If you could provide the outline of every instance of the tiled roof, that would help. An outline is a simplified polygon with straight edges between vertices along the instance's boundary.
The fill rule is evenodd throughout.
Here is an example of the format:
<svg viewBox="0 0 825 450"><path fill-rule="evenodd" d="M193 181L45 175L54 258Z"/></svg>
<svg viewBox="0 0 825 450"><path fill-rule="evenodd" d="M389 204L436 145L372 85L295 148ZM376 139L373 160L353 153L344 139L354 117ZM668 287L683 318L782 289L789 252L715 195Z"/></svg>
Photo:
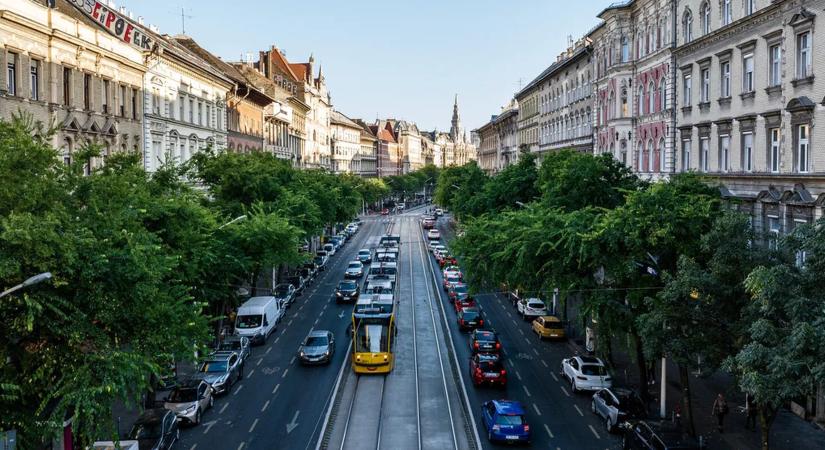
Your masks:
<svg viewBox="0 0 825 450"><path fill-rule="evenodd" d="M330 118L331 122L340 124L359 129L361 128L361 126L343 114L336 110L333 110Z"/></svg>
<svg viewBox="0 0 825 450"><path fill-rule="evenodd" d="M288 74L292 78L294 82L301 82L305 79L298 76L291 66L292 66L286 59L279 49L273 46L269 53L271 61L275 63L284 73Z"/></svg>
<svg viewBox="0 0 825 450"><path fill-rule="evenodd" d="M293 72L300 81L309 82L310 80L311 73L309 73L310 68L308 63L289 63L289 66Z"/></svg>

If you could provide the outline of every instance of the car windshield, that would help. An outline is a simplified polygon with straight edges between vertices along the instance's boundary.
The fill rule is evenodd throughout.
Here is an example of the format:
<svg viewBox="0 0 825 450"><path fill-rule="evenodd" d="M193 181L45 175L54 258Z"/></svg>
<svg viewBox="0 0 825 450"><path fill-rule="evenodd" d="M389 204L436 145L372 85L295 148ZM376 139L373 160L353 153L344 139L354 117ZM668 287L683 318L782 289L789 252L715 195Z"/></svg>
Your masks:
<svg viewBox="0 0 825 450"><path fill-rule="evenodd" d="M385 267L382 272L383 274L388 275L396 275L397 273L397 269L394 267Z"/></svg>
<svg viewBox="0 0 825 450"><path fill-rule="evenodd" d="M463 310L461 314L463 319L466 320L471 320L475 319L479 317L479 313L477 311L473 310Z"/></svg>
<svg viewBox="0 0 825 450"><path fill-rule="evenodd" d="M489 372L498 372L503 368L501 363L496 360L480 360L479 366L482 371Z"/></svg>
<svg viewBox="0 0 825 450"><path fill-rule="evenodd" d="M497 419L496 423L502 425L523 425L524 423L522 416L518 415L500 415Z"/></svg>
<svg viewBox="0 0 825 450"><path fill-rule="evenodd" d="M529 302L528 305L528 307L535 309L541 309L545 307L545 306L543 303L539 302Z"/></svg>
<svg viewBox="0 0 825 450"><path fill-rule="evenodd" d="M605 367L600 365L586 364L581 366L581 372L583 375L596 376L602 376L607 375Z"/></svg>
<svg viewBox="0 0 825 450"><path fill-rule="evenodd" d="M348 268L353 269L360 269L362 268L362 264L360 263L350 263L348 267Z"/></svg>
<svg viewBox="0 0 825 450"><path fill-rule="evenodd" d="M175 389L169 397L168 401L171 403L184 403L193 402L197 400L197 390L192 388Z"/></svg>
<svg viewBox="0 0 825 450"><path fill-rule="evenodd" d="M328 344L328 340L326 337L318 336L308 337L305 346L308 347L316 347L325 346Z"/></svg>
<svg viewBox="0 0 825 450"><path fill-rule="evenodd" d="M447 277L447 282L452 283L458 283L460 280L458 276L456 275L452 275Z"/></svg>
<svg viewBox="0 0 825 450"><path fill-rule="evenodd" d="M208 361L203 363L200 369L200 372L209 373L223 373L227 371L227 361Z"/></svg>
<svg viewBox="0 0 825 450"><path fill-rule="evenodd" d="M136 424L130 433L130 439L155 439L159 437L161 433L160 422L155 423L148 423Z"/></svg>
<svg viewBox="0 0 825 450"><path fill-rule="evenodd" d="M354 282L340 282L338 286L340 290L355 290L357 286L358 285Z"/></svg>
<svg viewBox="0 0 825 450"><path fill-rule="evenodd" d="M262 320L262 315L241 315L237 317L236 326L237 328L242 329L256 328L261 326Z"/></svg>
<svg viewBox="0 0 825 450"><path fill-rule="evenodd" d="M323 257L319 256L316 256L314 259L315 262L321 264L319 263L323 263Z"/></svg>
<svg viewBox="0 0 825 450"><path fill-rule="evenodd" d="M281 285L277 285L274 290L275 294L278 296L283 296L288 295L291 286L282 284Z"/></svg>
<svg viewBox="0 0 825 450"><path fill-rule="evenodd" d="M226 341L220 344L219 348L217 349L222 350L239 350L242 348L241 343L239 340L234 340L230 341Z"/></svg>
<svg viewBox="0 0 825 450"><path fill-rule="evenodd" d="M359 255L365 256L369 256L370 255L370 251L368 250L360 250L359 253Z"/></svg>
<svg viewBox="0 0 825 450"><path fill-rule="evenodd" d="M544 322L544 326L545 328L554 329L562 329L563 327L562 323L561 322L551 321L546 321Z"/></svg>
<svg viewBox="0 0 825 450"><path fill-rule="evenodd" d="M459 293L467 293L468 291L468 287L465 285L459 285L453 288L454 292Z"/></svg>

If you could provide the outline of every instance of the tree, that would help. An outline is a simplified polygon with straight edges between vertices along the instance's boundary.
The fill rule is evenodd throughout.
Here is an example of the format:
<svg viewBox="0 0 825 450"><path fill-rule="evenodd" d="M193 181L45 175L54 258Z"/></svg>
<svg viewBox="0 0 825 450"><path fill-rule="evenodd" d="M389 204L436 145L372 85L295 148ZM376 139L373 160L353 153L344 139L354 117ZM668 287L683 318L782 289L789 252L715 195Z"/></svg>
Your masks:
<svg viewBox="0 0 825 450"><path fill-rule="evenodd" d="M445 206L452 210L455 216L460 219L479 215L485 212L483 197L477 194L483 190L488 180L487 176L479 167L474 160L462 166L452 166L441 171L436 186L434 198L439 205Z"/></svg>

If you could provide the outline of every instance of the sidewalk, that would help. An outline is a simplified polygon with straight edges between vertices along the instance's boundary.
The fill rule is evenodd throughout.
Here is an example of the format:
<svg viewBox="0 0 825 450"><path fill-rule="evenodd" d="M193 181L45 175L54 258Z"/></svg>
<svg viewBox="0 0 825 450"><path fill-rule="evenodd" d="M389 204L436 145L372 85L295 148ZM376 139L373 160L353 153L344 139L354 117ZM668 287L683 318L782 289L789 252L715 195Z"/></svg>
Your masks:
<svg viewBox="0 0 825 450"><path fill-rule="evenodd" d="M739 390L731 376L721 372L705 377L690 376L690 385L692 393L694 420L697 434L707 437L707 450L761 450L761 433L758 422L756 430L749 430L745 428L746 415L738 409L744 405L744 394ZM778 450L813 449L825 449L825 432L815 425L800 418L786 409L781 409L771 429L771 448ZM617 384L638 388L639 378L635 362L631 361L626 353L619 350L619 343L614 343L615 380ZM667 369L667 386L666 409L668 414L676 408L682 395L677 365L669 362ZM724 432L720 434L716 429L716 419L711 414L712 406L716 396L720 392L724 394L731 412L725 417ZM655 374L657 382L649 388L654 394L655 400L650 403L650 414L655 417L659 412L659 403L661 363L657 361ZM586 353L583 343L576 340L569 340L568 344L574 351L582 354Z"/></svg>

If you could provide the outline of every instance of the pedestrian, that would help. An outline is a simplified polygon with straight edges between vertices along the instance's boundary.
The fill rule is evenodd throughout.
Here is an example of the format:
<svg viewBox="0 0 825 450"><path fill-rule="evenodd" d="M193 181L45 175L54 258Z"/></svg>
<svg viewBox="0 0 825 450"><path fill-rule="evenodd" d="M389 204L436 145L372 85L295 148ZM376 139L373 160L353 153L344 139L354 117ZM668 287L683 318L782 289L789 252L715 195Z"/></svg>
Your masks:
<svg viewBox="0 0 825 450"><path fill-rule="evenodd" d="M758 413L758 409L755 401L752 395L746 394L745 406L746 420L746 429L756 430L756 418Z"/></svg>
<svg viewBox="0 0 825 450"><path fill-rule="evenodd" d="M717 420L718 427L718 431L723 434L723 424L725 415L729 412L729 409L727 403L723 394L719 393L716 398L713 404L712 411L712 416L716 416Z"/></svg>

